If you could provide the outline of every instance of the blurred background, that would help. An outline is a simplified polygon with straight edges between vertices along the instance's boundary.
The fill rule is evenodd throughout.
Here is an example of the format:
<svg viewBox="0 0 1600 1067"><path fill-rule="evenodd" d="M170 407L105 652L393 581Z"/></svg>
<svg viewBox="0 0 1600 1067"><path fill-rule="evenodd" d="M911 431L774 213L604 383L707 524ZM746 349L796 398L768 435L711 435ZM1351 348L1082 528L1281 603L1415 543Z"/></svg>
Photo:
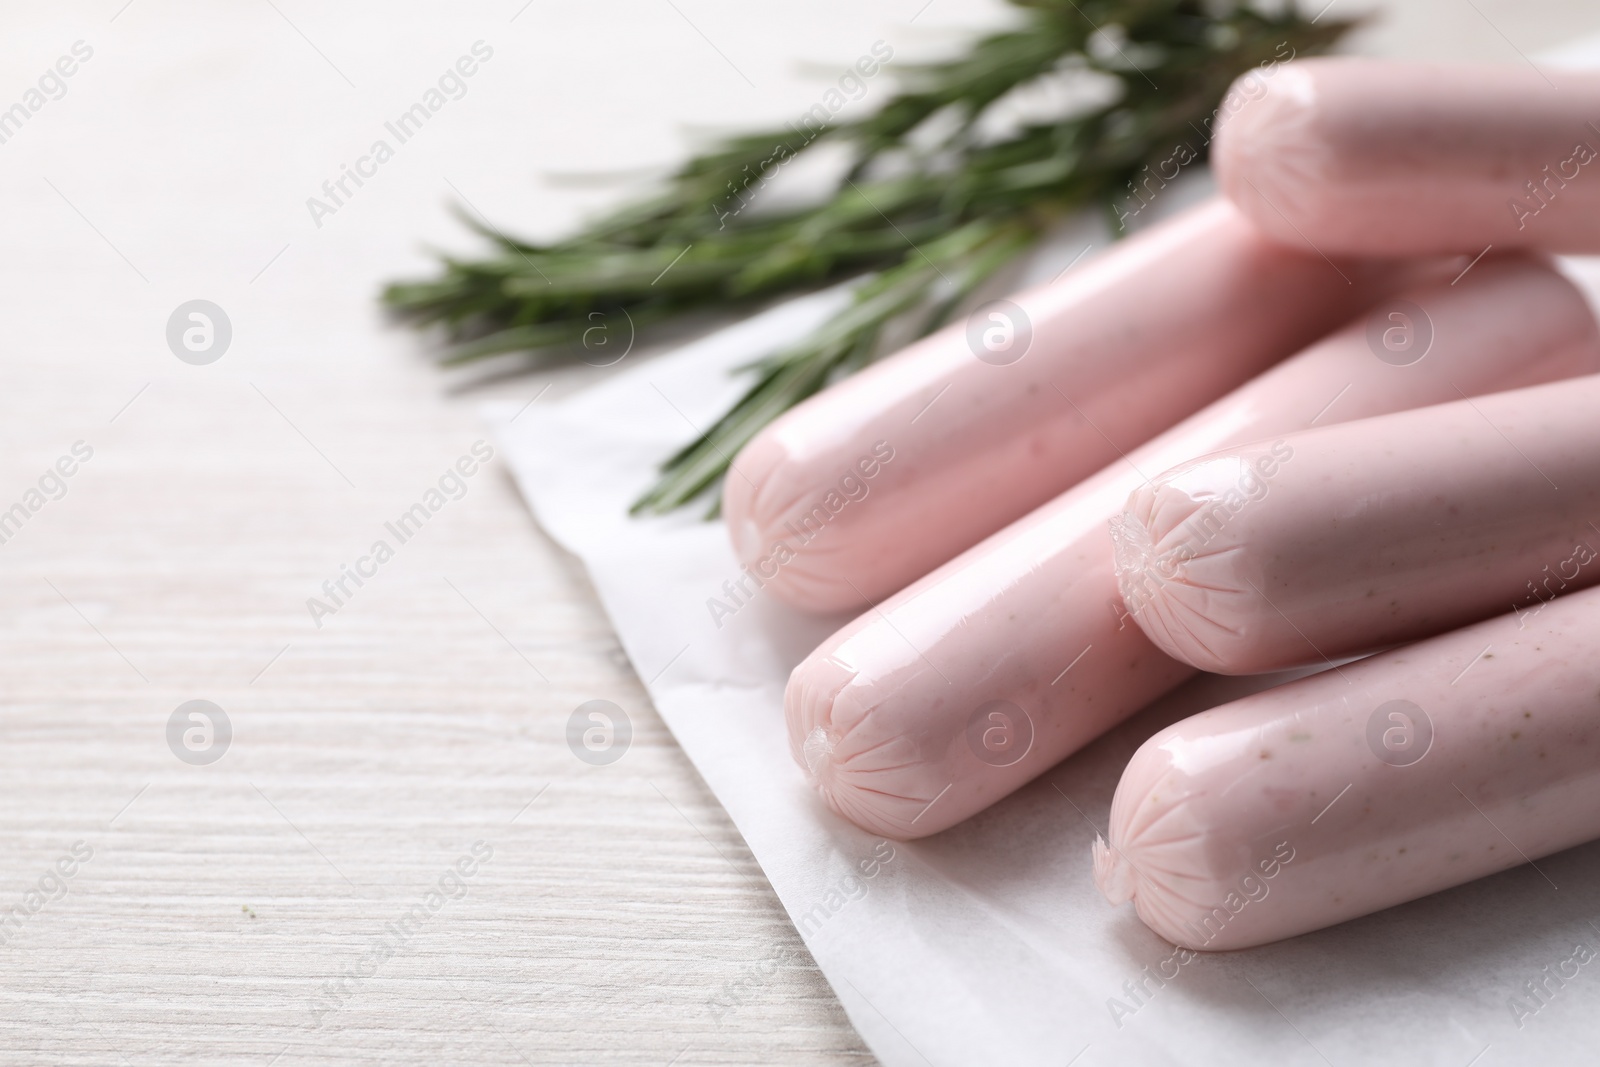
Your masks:
<svg viewBox="0 0 1600 1067"><path fill-rule="evenodd" d="M540 534L504 472L490 461L444 511L324 618L307 610L399 513L486 436L474 408L487 398L554 399L614 372L587 366L484 383L435 369L432 339L388 322L375 299L384 281L430 271L430 249L476 250L452 203L517 235L549 239L633 195L715 136L793 118L876 40L891 43L898 63L954 55L977 33L1016 17L1004 3L951 0L738 4L713 0L309 4L303 0L103 0L6 7L0 14L0 116L68 56L74 69L24 121L0 122L0 201L6 205L0 410L0 513L23 501L28 517L0 531L0 1063L871 1062L735 830L654 715L577 566ZM1345 49L1380 56L1521 63L1600 30L1593 0L1332 0L1332 14L1371 16ZM327 213L308 209L461 56L475 57L462 91ZM569 710L589 699L614 700L633 717L633 746L614 765L576 761L564 738ZM195 299L221 310L227 339L203 365L178 358L168 320ZM26 496L65 455L75 468L35 509ZM405 917L437 891L446 903L413 923ZM856 108L872 107L888 86L874 81Z"/></svg>

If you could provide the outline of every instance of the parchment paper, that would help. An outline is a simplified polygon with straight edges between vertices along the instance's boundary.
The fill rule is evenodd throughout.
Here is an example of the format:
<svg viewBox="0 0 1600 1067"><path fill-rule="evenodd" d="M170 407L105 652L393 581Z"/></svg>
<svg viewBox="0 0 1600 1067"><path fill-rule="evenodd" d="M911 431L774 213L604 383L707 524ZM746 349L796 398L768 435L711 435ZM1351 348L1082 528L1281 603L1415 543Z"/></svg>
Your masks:
<svg viewBox="0 0 1600 1067"><path fill-rule="evenodd" d="M1527 866L1290 942L1178 963L1172 947L1141 926L1130 907L1110 908L1090 880L1090 842L1104 826L1118 775L1140 741L1170 721L1272 683L1202 676L1013 796L951 831L911 844L883 842L834 817L817 800L788 754L782 714L783 685L791 668L846 619L806 617L760 595L718 626L706 603L740 573L720 523L703 523L695 511L644 521L628 519L625 507L652 478L655 464L723 412L742 387L727 371L800 335L846 297L835 290L792 302L644 364L561 403L493 405L487 412L501 450L542 527L585 563L626 650L664 719L734 820L865 1041L885 1064L1275 1065L1595 1063L1600 1060L1600 960L1554 983L1577 943L1600 952L1600 843L1540 861L1545 877ZM1600 293L1600 260L1565 262L1593 296ZM1565 56L1600 61L1600 41ZM1083 246L1062 242L1054 272Z"/></svg>

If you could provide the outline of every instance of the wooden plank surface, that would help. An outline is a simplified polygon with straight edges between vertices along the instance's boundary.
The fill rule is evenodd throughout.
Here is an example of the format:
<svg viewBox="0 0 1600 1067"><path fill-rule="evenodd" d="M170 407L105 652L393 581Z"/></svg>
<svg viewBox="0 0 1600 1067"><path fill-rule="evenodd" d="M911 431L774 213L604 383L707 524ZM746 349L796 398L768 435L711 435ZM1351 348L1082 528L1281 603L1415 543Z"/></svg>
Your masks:
<svg viewBox="0 0 1600 1067"><path fill-rule="evenodd" d="M413 5L201 4L116 0L5 11L0 109L12 104L80 40L94 53L0 150L0 186L9 209L0 291L7 326L0 389L0 514L20 502L27 515L0 547L0 1063L856 1063L870 1060L736 832L651 709L577 566L540 534L498 463L485 463L404 543L386 529L483 438L473 405L486 396L553 399L602 375L588 368L455 394L422 358L427 343L381 320L372 298L382 279L423 269L422 240L468 247L443 205L454 199L527 232L555 232L618 190L532 186L538 171L661 165L684 150L677 120L729 126L791 115L821 91L792 69L797 58L845 65L880 37L926 53L997 17L994 5L962 2L776 4ZM330 217L313 219L305 203L480 38L496 50L464 94ZM1495 26L1449 0L1402 5L1405 35L1370 38L1370 49L1513 58ZM614 765L588 766L568 750L567 717L590 699L614 700L632 718L632 747ZM163 336L173 310L199 297L224 307L234 330L229 350L207 367L179 362ZM1528 52L1596 19L1582 0L1517 7L1479 3ZM169 741L169 720L194 699L223 708L233 735L215 763ZM394 552L320 619L306 606L381 540Z"/></svg>

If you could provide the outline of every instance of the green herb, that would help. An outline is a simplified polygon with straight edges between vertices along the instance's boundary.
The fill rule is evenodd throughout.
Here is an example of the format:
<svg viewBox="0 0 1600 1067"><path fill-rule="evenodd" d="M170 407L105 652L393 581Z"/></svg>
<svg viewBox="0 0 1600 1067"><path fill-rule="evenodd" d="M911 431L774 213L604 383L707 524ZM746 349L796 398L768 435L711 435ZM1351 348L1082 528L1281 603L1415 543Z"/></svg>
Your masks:
<svg viewBox="0 0 1600 1067"><path fill-rule="evenodd" d="M1280 14L1187 0L1016 0L1023 25L979 39L963 58L894 69L900 89L873 115L816 129L796 126L738 137L684 165L654 198L618 211L564 240L544 245L520 240L461 216L495 247L484 260L446 259L437 278L389 285L384 301L420 324L443 324L456 345L443 359L454 364L510 352L532 352L529 367L586 356L589 334L620 311L637 330L694 310L750 304L866 274L850 305L800 343L737 370L753 377L745 395L703 434L663 463L660 480L634 504L634 511L670 511L717 487L736 451L777 415L880 355L886 333L920 336L940 326L965 297L1068 212L1098 204L1118 218L1144 168L1168 159L1180 143L1203 156L1216 109L1232 79L1253 68L1324 50L1354 23L1304 18L1292 6ZM1116 79L1111 101L990 137L980 122L993 105L1017 87L1073 68ZM745 210L746 194L799 154L825 142L846 147L850 161L830 195L802 207Z"/></svg>

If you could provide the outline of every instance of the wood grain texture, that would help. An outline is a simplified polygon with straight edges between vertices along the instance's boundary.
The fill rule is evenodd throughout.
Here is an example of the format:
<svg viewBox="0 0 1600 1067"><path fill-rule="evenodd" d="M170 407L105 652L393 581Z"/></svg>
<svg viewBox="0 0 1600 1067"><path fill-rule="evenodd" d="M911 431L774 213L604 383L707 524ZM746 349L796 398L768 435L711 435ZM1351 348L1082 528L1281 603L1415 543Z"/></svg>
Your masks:
<svg viewBox="0 0 1600 1067"><path fill-rule="evenodd" d="M381 321L372 298L381 279L424 269L423 242L468 247L443 205L458 197L526 233L557 230L615 191L528 189L537 171L668 162L683 150L675 119L735 125L797 113L819 90L791 72L794 58L849 61L878 36L947 44L936 28L991 20L995 5L943 0L909 33L918 3L725 4L533 6L517 3L184 6L84 1L0 14L5 107L79 38L96 56L0 150L0 188L10 209L0 270L0 513L80 439L95 453L0 549L0 1064L866 1063L870 1060L735 830L650 707L578 567L539 532L499 464L491 463L318 628L305 606L481 437L477 399L538 394L545 377L455 396L420 356L428 343ZM475 38L498 49L475 85L322 227L303 204ZM230 352L208 368L180 364L162 339L168 314L195 296L218 301L234 322ZM568 714L590 698L617 702L635 727L631 750L609 767L582 764L565 743ZM193 698L225 708L234 736L219 762L191 767L167 748L168 717ZM557 374L545 402L604 374L587 369ZM475 845L488 861L446 878ZM731 57L761 88L748 91L723 62Z"/></svg>
<svg viewBox="0 0 1600 1067"><path fill-rule="evenodd" d="M17 905L77 840L94 850L56 899L6 928L7 977L0 984L0 1062L553 1062L852 1062L864 1053L739 837L655 716L574 567L534 529L502 473L486 470L453 515L442 513L324 629L292 627L282 610L307 593L297 557L309 546L350 537L346 522L308 507L282 532L265 513L328 488L283 482L246 460L184 489L200 501L115 524L37 518L6 548L1 636L6 745L0 748L0 907ZM136 514L174 468L132 440L101 446L61 506L95 495L92 517ZM564 739L568 712L594 696L623 705L636 727L631 749L614 765L593 768L575 760ZM211 766L185 766L168 751L163 730L172 707L198 695L224 707L236 731L227 755ZM129 438L183 418L158 394L124 416ZM493 853L469 878L445 876L478 840ZM92 485L96 462L117 454L129 467ZM427 914L425 896L444 876L451 900ZM463 410L457 434L472 437L471 414ZM302 470L326 483L313 455Z"/></svg>

